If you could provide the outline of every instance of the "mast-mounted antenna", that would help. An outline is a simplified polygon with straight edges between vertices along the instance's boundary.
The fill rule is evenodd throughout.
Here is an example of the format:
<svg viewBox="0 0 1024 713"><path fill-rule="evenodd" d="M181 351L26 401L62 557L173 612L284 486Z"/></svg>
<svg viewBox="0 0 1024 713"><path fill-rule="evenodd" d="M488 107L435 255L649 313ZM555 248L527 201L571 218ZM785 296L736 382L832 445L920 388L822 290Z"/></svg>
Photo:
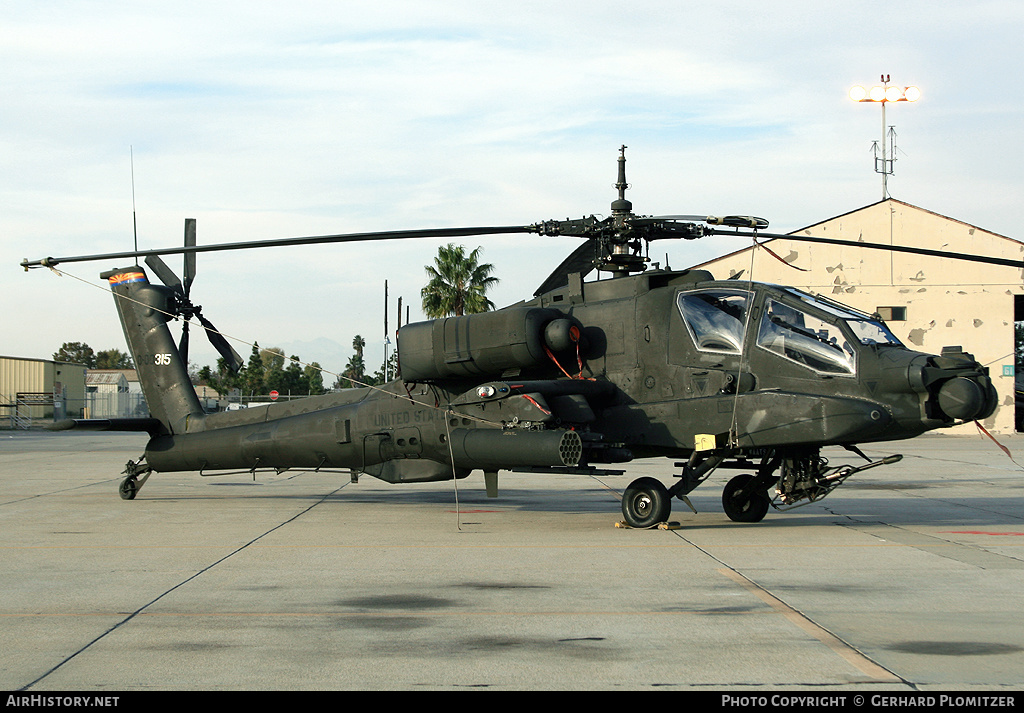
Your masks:
<svg viewBox="0 0 1024 713"><path fill-rule="evenodd" d="M613 215L625 215L631 212L632 208L632 203L625 198L625 191L630 187L626 180L625 169L626 160L625 155L625 150L628 146L622 145L620 148L620 154L618 158L618 178L615 187L618 191L618 199L612 202L611 209Z"/></svg>

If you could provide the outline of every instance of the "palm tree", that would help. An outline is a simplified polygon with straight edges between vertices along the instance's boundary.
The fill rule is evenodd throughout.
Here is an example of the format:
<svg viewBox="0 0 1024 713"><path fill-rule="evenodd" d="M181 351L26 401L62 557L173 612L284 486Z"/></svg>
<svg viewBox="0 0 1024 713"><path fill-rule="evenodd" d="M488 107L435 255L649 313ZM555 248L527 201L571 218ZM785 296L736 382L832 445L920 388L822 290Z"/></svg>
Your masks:
<svg viewBox="0 0 1024 713"><path fill-rule="evenodd" d="M433 266L425 266L429 282L421 291L423 311L427 317L436 318L483 312L493 309L494 305L486 296L486 292L500 280L490 275L495 266L489 263L479 264L480 246L466 256L464 247L452 244L440 247Z"/></svg>
<svg viewBox="0 0 1024 713"><path fill-rule="evenodd" d="M341 376L347 380L350 386L362 385L365 375L365 365L363 355L363 350L366 344L365 340L360 335L356 335L353 339L352 345L355 352L346 365L346 369L342 372Z"/></svg>

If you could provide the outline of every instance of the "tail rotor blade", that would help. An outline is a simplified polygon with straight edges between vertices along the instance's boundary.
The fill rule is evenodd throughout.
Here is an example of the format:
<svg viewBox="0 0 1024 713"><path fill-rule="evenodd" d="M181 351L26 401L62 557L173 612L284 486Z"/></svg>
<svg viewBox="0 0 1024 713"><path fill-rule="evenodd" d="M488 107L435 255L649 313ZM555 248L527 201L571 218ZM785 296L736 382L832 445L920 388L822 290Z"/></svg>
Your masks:
<svg viewBox="0 0 1024 713"><path fill-rule="evenodd" d="M182 361L187 367L188 363L189 331L189 323L187 320L183 322L181 338L179 344L179 351Z"/></svg>
<svg viewBox="0 0 1024 713"><path fill-rule="evenodd" d="M194 280L196 272L196 253L192 251L187 251L184 254L184 291L186 298L189 294L191 285ZM184 242L185 248L196 246L196 220L192 218L185 219Z"/></svg>
<svg viewBox="0 0 1024 713"><path fill-rule="evenodd" d="M146 263L166 286L171 288L180 293L183 292L182 282L177 276L158 255L148 255L145 260Z"/></svg>
<svg viewBox="0 0 1024 713"><path fill-rule="evenodd" d="M196 316L204 327L211 343L224 359L225 363L233 372L237 373L244 364L241 358L230 345L227 340L216 328L210 321L197 312Z"/></svg>

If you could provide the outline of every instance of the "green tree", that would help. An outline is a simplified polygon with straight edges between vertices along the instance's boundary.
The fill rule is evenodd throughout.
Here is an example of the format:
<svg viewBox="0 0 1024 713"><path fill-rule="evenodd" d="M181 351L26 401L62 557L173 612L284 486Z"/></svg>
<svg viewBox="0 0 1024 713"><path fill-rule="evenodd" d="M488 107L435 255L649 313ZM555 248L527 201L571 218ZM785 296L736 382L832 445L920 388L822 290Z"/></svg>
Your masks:
<svg viewBox="0 0 1024 713"><path fill-rule="evenodd" d="M268 393L272 390L277 390L282 393L288 393L289 389L284 368L285 360L283 349L276 347L260 350L260 356L264 370L263 383L264 387L262 393Z"/></svg>
<svg viewBox="0 0 1024 713"><path fill-rule="evenodd" d="M494 271L494 265L489 263L479 263L481 248L477 248L467 255L463 246L449 244L440 248L432 266L426 266L425 270L429 279L428 283L421 291L423 311L428 317L437 318L483 312L493 309L494 305L486 296L487 291L500 281L490 274Z"/></svg>
<svg viewBox="0 0 1024 713"><path fill-rule="evenodd" d="M336 383L341 388L345 388L359 386L366 383L365 374L365 363L363 355L363 350L366 344L365 339L358 335L353 338L352 346L354 350L354 354L349 360L339 379Z"/></svg>
<svg viewBox="0 0 1024 713"><path fill-rule="evenodd" d="M287 368L282 368L285 358L280 348L260 349L257 344L253 349L248 365L237 374L228 369L223 358L218 358L216 371L206 365L197 371L198 383L208 386L225 395L234 389L241 389L246 397L250 394L264 395L273 390L294 396L325 394L321 364L314 362L304 367L298 356L289 356Z"/></svg>
<svg viewBox="0 0 1024 713"><path fill-rule="evenodd" d="M52 357L54 361L66 362L85 365L88 368L96 368L96 356L92 348L86 344L81 342L65 342L57 352L53 353Z"/></svg>
<svg viewBox="0 0 1024 713"><path fill-rule="evenodd" d="M245 370L235 373L228 368L223 358L217 358L217 370L213 371L209 366L202 367L198 372L197 377L199 382L210 387L222 395L226 395L234 389L242 389L245 383Z"/></svg>
<svg viewBox="0 0 1024 713"><path fill-rule="evenodd" d="M314 395L326 393L323 382L322 367L318 362L312 362L304 367L303 372L303 379L307 393Z"/></svg>
<svg viewBox="0 0 1024 713"><path fill-rule="evenodd" d="M249 359L243 372L243 379L242 388L246 395L253 394L263 394L265 391L265 368L258 345L258 343L254 343L252 349Z"/></svg>
<svg viewBox="0 0 1024 713"><path fill-rule="evenodd" d="M288 365L283 371L284 376L283 385L287 393L296 394L306 394L308 391L308 385L303 383L303 370L298 355L290 355Z"/></svg>
<svg viewBox="0 0 1024 713"><path fill-rule="evenodd" d="M279 347L272 347L260 350L260 357L263 362L266 373L275 370L283 370L285 365L285 354L283 349Z"/></svg>
<svg viewBox="0 0 1024 713"><path fill-rule="evenodd" d="M130 355L115 348L99 351L96 355L95 364L95 368L100 369L135 369L134 364Z"/></svg>

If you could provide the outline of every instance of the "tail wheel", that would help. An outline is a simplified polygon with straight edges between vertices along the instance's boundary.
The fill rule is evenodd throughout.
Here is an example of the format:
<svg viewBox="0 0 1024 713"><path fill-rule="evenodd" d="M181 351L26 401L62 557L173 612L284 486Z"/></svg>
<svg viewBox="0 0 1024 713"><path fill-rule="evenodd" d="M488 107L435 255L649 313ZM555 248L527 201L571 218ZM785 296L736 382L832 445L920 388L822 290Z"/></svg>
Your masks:
<svg viewBox="0 0 1024 713"><path fill-rule="evenodd" d="M626 524L633 528L644 529L653 527L658 524L667 520L671 512L671 498L666 487L655 478L645 477L633 481L625 490L622 501L622 511Z"/></svg>
<svg viewBox="0 0 1024 713"><path fill-rule="evenodd" d="M134 500L137 494L139 487L136 476L129 476L122 481L119 487L119 494L122 500Z"/></svg>
<svg viewBox="0 0 1024 713"><path fill-rule="evenodd" d="M730 519L737 522L753 523L761 521L765 517L770 504L766 491L758 487L744 496L742 492L750 482L754 480L754 476L749 474L740 474L728 481L723 491L722 498L723 508Z"/></svg>

